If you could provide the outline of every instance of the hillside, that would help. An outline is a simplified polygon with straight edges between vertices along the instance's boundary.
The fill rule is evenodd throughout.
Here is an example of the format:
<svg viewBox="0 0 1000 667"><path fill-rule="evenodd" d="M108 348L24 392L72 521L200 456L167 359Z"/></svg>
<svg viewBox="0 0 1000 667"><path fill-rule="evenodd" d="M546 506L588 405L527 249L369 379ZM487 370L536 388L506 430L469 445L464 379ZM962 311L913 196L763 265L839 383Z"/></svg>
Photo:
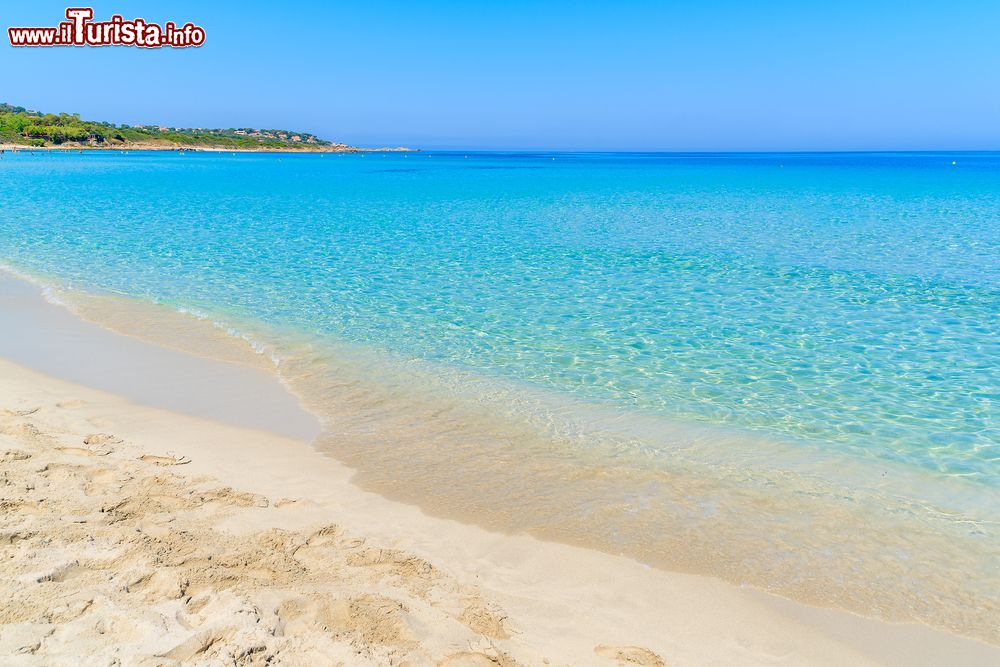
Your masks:
<svg viewBox="0 0 1000 667"><path fill-rule="evenodd" d="M220 129L166 127L153 125L131 125L82 120L78 114L55 114L43 113L0 102L0 144L13 144L36 147L87 148L130 148L260 150L279 150L345 152L368 150L323 140L310 133L276 129L236 128ZM404 149L379 149L384 150L408 150Z"/></svg>

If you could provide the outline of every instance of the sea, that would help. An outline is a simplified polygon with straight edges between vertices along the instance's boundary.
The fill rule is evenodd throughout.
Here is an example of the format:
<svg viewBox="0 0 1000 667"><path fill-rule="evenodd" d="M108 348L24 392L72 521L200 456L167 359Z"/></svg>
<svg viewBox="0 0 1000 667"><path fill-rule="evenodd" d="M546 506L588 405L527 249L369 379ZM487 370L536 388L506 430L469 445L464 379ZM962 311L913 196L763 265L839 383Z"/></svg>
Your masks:
<svg viewBox="0 0 1000 667"><path fill-rule="evenodd" d="M714 576L805 601L899 621L920 621L993 642L1000 636L1000 153L742 153L728 154L457 152L260 154L91 151L21 152L0 159L0 264L47 286L52 297L98 321L199 352L196 321L257 352L325 426L314 446L354 468L358 484L441 516L615 553L658 567Z"/></svg>

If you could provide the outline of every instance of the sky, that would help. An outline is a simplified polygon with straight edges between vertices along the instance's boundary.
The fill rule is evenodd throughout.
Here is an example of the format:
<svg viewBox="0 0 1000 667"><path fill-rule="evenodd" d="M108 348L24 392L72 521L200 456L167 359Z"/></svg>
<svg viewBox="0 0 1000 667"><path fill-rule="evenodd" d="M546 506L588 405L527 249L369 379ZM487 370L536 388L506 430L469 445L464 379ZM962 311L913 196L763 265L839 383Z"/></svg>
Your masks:
<svg viewBox="0 0 1000 667"><path fill-rule="evenodd" d="M1000 1L844 0L673 1L373 0L196 1L94 0L95 19L103 20L116 13L157 23L190 21L206 29L207 43L198 49L78 48L11 48L5 33L8 26L51 26L63 19L67 1L36 0L0 5L0 100L44 111L75 111L88 120L190 127L267 127L312 132L326 139L367 146L404 145L426 149L724 151L789 150L1000 150Z"/></svg>

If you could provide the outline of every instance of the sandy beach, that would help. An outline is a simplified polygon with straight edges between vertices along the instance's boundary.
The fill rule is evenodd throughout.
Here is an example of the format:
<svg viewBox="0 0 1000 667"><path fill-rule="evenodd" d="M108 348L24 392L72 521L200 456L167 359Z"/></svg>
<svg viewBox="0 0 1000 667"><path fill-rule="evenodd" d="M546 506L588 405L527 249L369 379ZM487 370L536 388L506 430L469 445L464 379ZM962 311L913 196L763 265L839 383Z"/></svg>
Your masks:
<svg viewBox="0 0 1000 667"><path fill-rule="evenodd" d="M428 517L415 507L393 503L351 485L352 471L308 446L317 423L261 368L196 357L106 331L43 299L38 287L5 275L1 281L0 442L3 470L3 506L0 653L5 664L128 664L698 665L713 664L986 664L1000 660L999 649L921 626L888 624L835 610L810 607L706 577L660 571L625 558Z"/></svg>

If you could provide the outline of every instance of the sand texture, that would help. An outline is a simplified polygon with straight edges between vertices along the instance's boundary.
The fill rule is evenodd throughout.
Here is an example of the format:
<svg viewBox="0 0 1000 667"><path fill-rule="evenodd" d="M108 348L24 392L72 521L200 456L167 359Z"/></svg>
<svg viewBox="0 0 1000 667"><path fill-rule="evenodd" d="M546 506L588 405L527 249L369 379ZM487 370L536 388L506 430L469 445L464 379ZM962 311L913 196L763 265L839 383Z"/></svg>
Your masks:
<svg viewBox="0 0 1000 667"><path fill-rule="evenodd" d="M55 425L82 408L84 402L71 399L50 404L0 408L0 452L3 530L0 534L5 575L1 585L0 653L31 664L73 663L75 657L87 655L95 664L274 664L380 664L517 665L502 645L511 636L505 612L473 586L464 584L422 559L404 551L382 547L331 523L306 529L283 529L284 514L295 513L302 503L232 488L207 475L186 475L179 471L191 461L185 454L169 451L149 452L109 432L83 433ZM648 664L662 664L657 657L637 649L600 647L601 653L628 661L637 655Z"/></svg>

